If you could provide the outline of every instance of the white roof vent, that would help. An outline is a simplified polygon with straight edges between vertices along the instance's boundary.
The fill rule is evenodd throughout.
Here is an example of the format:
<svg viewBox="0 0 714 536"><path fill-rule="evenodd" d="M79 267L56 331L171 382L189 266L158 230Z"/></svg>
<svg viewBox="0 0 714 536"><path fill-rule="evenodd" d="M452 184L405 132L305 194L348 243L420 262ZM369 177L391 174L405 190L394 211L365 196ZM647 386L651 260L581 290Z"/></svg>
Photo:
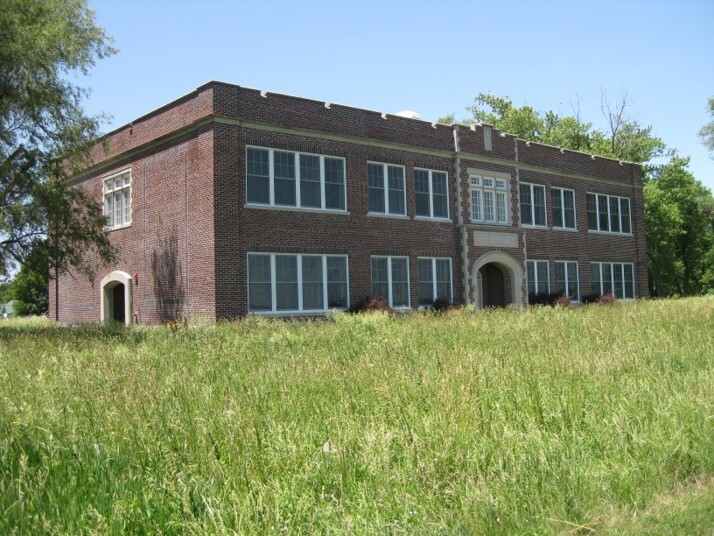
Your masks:
<svg viewBox="0 0 714 536"><path fill-rule="evenodd" d="M397 113L394 115L401 117L413 119L422 120L422 118L420 114L414 111L409 110L405 110Z"/></svg>

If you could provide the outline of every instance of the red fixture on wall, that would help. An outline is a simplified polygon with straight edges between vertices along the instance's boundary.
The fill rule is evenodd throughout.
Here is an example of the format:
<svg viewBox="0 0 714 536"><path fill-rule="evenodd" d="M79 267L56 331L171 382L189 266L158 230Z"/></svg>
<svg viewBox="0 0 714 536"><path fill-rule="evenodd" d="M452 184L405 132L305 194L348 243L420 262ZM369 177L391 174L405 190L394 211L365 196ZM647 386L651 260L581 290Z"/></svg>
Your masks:
<svg viewBox="0 0 714 536"><path fill-rule="evenodd" d="M133 274L133 279L136 286L139 286L139 277L138 272L137 272Z"/></svg>

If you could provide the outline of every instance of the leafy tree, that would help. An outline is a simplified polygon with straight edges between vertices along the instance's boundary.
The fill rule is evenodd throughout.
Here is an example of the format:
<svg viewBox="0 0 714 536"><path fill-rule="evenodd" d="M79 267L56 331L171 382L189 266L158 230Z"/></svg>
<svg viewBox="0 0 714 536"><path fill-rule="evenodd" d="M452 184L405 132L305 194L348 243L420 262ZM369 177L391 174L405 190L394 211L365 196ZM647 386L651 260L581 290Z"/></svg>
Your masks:
<svg viewBox="0 0 714 536"><path fill-rule="evenodd" d="M15 314L19 316L47 314L49 305L49 299L48 288L49 278L47 250L43 247L45 243L41 243L28 257L20 270L15 276L11 283L10 292L12 297L15 301Z"/></svg>
<svg viewBox="0 0 714 536"><path fill-rule="evenodd" d="M73 268L91 275L93 266L86 262L86 250L94 248L100 261L109 262L115 259L116 251L109 242L101 209L91 195L79 188L71 188L66 178L88 163L89 150L98 136L100 117L87 117L80 104L87 91L70 82L78 74L86 74L95 61L113 53L103 29L97 26L85 0L3 0L0 4L0 33L2 40L0 51L0 272L6 274L15 264L25 265L34 248L43 247L57 274Z"/></svg>
<svg viewBox="0 0 714 536"><path fill-rule="evenodd" d="M699 132L699 136L701 137L704 144L709 150L714 158L714 98L710 98L708 101L708 110L713 119L712 121L702 127Z"/></svg>

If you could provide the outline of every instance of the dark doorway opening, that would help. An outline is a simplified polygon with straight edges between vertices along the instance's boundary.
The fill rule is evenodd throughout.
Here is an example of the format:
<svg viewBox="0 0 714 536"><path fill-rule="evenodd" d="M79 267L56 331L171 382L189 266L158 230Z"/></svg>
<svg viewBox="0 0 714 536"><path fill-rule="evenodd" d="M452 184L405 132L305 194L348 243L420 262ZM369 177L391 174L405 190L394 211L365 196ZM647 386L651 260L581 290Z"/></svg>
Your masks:
<svg viewBox="0 0 714 536"><path fill-rule="evenodd" d="M484 308L491 307L505 307L508 302L505 295L506 287L504 274L502 269L496 264L490 263L485 265L480 269L482 290L482 304Z"/></svg>
<svg viewBox="0 0 714 536"><path fill-rule="evenodd" d="M120 283L111 289L112 295L112 320L123 323L126 321L125 314L125 285Z"/></svg>

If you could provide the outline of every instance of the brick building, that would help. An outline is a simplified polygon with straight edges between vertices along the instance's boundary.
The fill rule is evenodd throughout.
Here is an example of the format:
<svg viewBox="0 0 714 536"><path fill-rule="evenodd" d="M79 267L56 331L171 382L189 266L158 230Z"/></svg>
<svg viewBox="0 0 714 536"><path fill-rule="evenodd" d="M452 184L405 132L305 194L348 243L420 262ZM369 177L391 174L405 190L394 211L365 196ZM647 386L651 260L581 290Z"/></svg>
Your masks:
<svg viewBox="0 0 714 536"><path fill-rule="evenodd" d="M71 323L111 319L152 323L175 317L219 319L252 314L311 314L347 307L369 295L383 295L395 309L413 309L442 298L479 307L527 304L529 295L558 291L578 298L591 293L612 293L623 300L648 295L641 166L526 141L486 125L467 126L434 124L401 114L392 115L212 82L112 133L93 149L93 164L72 181L103 200L114 242L121 247L121 262L109 268L98 267L95 282L69 277L60 277L59 321Z"/></svg>

